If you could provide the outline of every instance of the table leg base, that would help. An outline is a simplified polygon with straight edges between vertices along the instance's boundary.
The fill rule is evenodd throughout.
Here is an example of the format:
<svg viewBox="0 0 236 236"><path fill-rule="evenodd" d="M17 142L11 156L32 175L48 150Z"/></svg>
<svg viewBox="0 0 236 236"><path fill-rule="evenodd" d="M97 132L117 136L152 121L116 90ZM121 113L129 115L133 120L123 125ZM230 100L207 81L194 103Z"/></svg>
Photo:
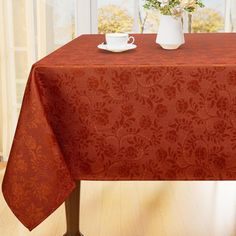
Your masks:
<svg viewBox="0 0 236 236"><path fill-rule="evenodd" d="M85 236L79 232L78 232L74 234L72 233L66 233L62 236Z"/></svg>

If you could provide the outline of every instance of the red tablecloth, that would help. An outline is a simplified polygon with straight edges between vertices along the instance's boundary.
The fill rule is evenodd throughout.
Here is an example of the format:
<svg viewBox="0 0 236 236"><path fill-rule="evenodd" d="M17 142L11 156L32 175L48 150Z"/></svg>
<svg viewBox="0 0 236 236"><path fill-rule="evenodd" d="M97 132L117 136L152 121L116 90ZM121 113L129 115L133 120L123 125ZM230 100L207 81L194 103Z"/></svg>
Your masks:
<svg viewBox="0 0 236 236"><path fill-rule="evenodd" d="M186 34L186 44L176 51L165 51L155 44L155 35L136 35L137 50L116 54L98 50L96 46L105 39L102 35L88 35L80 37L33 65L27 85L14 141L3 184L3 192L7 202L14 213L25 226L32 229L40 223L64 201L75 186L74 180L236 180L236 34Z"/></svg>

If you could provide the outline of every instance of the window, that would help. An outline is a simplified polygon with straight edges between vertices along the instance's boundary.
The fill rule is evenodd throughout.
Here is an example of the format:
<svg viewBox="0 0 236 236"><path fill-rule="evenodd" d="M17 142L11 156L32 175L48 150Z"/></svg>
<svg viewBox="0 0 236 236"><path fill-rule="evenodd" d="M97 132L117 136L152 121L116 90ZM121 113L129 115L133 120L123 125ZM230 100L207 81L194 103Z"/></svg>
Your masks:
<svg viewBox="0 0 236 236"><path fill-rule="evenodd" d="M37 49L38 53L38 57L42 57L49 53L66 43L75 37L75 0L63 0L59 1L55 0L33 0L37 3L34 5L36 12L35 17L36 29L36 33L35 37L37 38L38 42Z"/></svg>
<svg viewBox="0 0 236 236"><path fill-rule="evenodd" d="M98 0L97 7L98 5L98 32L100 33L113 32L137 32L139 31L137 22L137 18L139 7L139 2L135 0L115 0L111 1L103 0Z"/></svg>
<svg viewBox="0 0 236 236"><path fill-rule="evenodd" d="M204 0L205 8L200 9L195 13L193 14L192 19L192 26L191 31L196 33L201 32L222 32L224 31L225 19L225 1L220 0L216 1L208 0Z"/></svg>
<svg viewBox="0 0 236 236"><path fill-rule="evenodd" d="M142 33L156 33L158 28L159 18L158 12L154 11L148 11L143 9L143 5L146 0L97 0L98 12L98 30L100 33L109 32L114 32L118 31ZM185 25L186 23L185 31L198 32L213 32L236 31L236 0L203 0L206 7L202 9L200 9L195 13L193 15L185 16ZM187 25L191 23L191 28Z"/></svg>

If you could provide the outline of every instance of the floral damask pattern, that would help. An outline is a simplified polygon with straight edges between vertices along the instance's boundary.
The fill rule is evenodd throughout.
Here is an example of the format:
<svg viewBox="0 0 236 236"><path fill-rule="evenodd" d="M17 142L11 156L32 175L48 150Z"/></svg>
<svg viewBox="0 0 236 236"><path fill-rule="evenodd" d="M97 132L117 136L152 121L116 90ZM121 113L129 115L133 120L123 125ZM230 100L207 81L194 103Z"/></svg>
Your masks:
<svg viewBox="0 0 236 236"><path fill-rule="evenodd" d="M145 58L133 50L123 57L131 58L124 64L120 64L121 54L114 56L114 64L102 64L101 54L106 57L103 52L95 51L92 59L87 57L87 64L83 64L82 58L74 64L77 57L75 43L86 45L83 36L33 66L27 86L16 133L3 185L3 193L9 205L15 214L28 228L32 229L43 220L63 202L72 190L76 179L89 180L236 180L236 64L229 63L206 65L199 63L192 65L181 63L181 54L185 49L175 52L176 58L175 64L162 65L165 61L150 65L151 56L149 48L145 49L150 57ZM93 53L81 48L79 56ZM64 65L58 63L64 57ZM97 63L91 62L97 56ZM170 62L174 55L169 55ZM136 54L137 58L133 60Z"/></svg>

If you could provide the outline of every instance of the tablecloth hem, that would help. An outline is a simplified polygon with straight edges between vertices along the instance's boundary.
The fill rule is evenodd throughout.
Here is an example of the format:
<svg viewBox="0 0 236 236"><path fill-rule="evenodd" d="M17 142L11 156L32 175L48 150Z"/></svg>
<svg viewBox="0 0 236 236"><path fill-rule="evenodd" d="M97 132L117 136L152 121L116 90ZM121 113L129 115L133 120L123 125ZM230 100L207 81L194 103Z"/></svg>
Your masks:
<svg viewBox="0 0 236 236"><path fill-rule="evenodd" d="M21 223L30 231L31 231L37 227L39 225L46 219L57 209L62 205L72 192L75 189L76 185L74 181L73 184L71 188L68 192L68 193L65 197L63 201L58 202L58 204L53 208L48 211L48 213L46 213L44 217L43 217L36 223L32 225L28 225L21 220L20 217L18 217L16 213L15 213L11 210L12 212ZM5 200L10 209L11 209L10 203L8 201L6 196L5 195L3 188L3 183L2 186L2 192Z"/></svg>

